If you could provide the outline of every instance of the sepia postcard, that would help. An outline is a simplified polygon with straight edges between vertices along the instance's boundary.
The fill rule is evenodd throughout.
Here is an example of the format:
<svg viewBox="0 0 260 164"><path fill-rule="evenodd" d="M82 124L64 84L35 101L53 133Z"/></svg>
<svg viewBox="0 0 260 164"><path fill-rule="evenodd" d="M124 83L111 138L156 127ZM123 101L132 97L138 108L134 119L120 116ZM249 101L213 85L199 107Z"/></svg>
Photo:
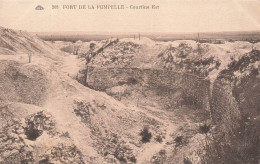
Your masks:
<svg viewBox="0 0 260 164"><path fill-rule="evenodd" d="M260 164L260 0L0 0L0 164Z"/></svg>

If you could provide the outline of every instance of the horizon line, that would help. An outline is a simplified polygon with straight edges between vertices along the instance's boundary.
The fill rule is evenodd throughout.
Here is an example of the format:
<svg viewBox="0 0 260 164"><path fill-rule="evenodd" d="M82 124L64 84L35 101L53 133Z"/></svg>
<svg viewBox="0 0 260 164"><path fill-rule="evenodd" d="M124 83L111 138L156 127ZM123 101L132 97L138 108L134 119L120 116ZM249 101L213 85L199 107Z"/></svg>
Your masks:
<svg viewBox="0 0 260 164"><path fill-rule="evenodd" d="M235 33L237 32L244 33L242 32L247 33L254 32L252 33L260 32L260 28L259 30L236 30L232 31L228 30L224 31L201 31L195 32L197 31L191 32L158 32L160 31L152 32L124 32L120 31L118 32L112 31L114 32L104 31L71 31L55 31L47 32L43 31L39 32L23 30L31 33L54 33L52 34L59 33L78 33L95 34L100 33L100 35L105 34L105 35L114 34L132 34L139 34L137 33L144 34L194 34L211 33Z"/></svg>

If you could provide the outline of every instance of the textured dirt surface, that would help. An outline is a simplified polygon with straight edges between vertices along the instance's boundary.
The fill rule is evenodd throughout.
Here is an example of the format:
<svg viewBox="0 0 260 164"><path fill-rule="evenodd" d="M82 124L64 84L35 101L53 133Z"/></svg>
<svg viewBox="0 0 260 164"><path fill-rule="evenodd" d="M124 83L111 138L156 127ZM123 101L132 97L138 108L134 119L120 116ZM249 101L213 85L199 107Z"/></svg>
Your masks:
<svg viewBox="0 0 260 164"><path fill-rule="evenodd" d="M198 54L198 45L193 41L155 42L147 38L143 38L139 41L128 39L119 40L110 44L111 40L87 43L77 42L77 46L81 46L78 56L62 52L58 48L63 47L62 41L57 49L50 43L46 43L35 36L26 33L1 28L0 59L0 163L87 163L95 164L106 163L151 163L156 164L173 163L209 163L208 154L217 151L213 148L215 142L214 137L219 136L223 133L240 132L244 135L248 133L253 138L245 137L240 140L227 134L224 142L233 141L244 141L245 138L250 139L245 146L238 147L236 143L232 143L231 150L251 150L252 145L257 146L259 136L256 132L259 118L258 98L259 50L252 51L251 43L242 42L202 45L201 58ZM89 57L90 63L103 67L109 66L150 68L154 67L169 70L176 69L180 71L197 72L211 81L212 94L215 105L211 103L211 111L202 109L189 105L172 104L171 100L164 98L173 94L173 99L178 96L179 92L161 88L155 90L137 83L132 79L119 86L112 87L103 92L93 90L81 84L76 80L83 76L79 73L84 69L88 46L92 43L96 44L92 51L96 53L93 58ZM241 161L254 163L259 159L256 153L250 160L246 159ZM28 56L29 52L33 54L30 63ZM229 149L222 148L224 155ZM237 161L241 163L240 157L236 157ZM242 151L244 156L249 151ZM219 85L225 88L218 90ZM223 155L216 158L224 159ZM185 67L192 64L192 68Z"/></svg>

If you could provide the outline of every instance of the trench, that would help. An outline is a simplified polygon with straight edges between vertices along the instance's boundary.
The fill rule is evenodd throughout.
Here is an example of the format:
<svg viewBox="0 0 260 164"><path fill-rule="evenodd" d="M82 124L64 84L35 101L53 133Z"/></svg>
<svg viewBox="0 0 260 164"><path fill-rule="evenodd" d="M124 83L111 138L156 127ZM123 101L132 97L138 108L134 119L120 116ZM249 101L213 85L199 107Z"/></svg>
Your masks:
<svg viewBox="0 0 260 164"><path fill-rule="evenodd" d="M209 105L210 97L210 81L198 76L192 74L181 72L174 71L170 70L158 69L126 68L115 68L117 67L109 68L98 67L92 66L88 66L85 73L85 79L83 85L95 90L106 92L110 89L118 87L123 86L133 89L134 87L139 85L139 89L144 90L149 90L155 92L159 96L163 96L173 97L169 101L175 102L177 98L182 101L180 103L176 102L179 105L187 105L195 108L209 111L210 103ZM171 95L176 94L177 91L181 93L176 97Z"/></svg>

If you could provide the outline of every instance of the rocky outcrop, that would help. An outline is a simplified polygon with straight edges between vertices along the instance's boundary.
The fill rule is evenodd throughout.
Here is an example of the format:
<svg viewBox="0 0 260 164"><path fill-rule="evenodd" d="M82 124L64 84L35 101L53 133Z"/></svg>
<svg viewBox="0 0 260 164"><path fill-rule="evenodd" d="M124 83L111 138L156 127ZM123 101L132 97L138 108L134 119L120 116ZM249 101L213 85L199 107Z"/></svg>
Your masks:
<svg viewBox="0 0 260 164"><path fill-rule="evenodd" d="M176 46L171 46L173 45L168 46L165 50L158 55L159 62L162 68L165 68L175 70L180 70L201 76L205 77L209 75L210 72L216 69L218 69L221 64L221 61L216 57L209 55L207 55L212 47L209 46L209 44L197 44L197 43L194 45L183 42Z"/></svg>
<svg viewBox="0 0 260 164"><path fill-rule="evenodd" d="M24 163L28 164L37 163L41 164L52 163L72 163L83 164L82 156L79 150L75 146L70 138L70 136L60 132L56 127L56 122L51 114L43 110L33 113L28 115L29 112L20 103L18 107L14 104L0 103L0 118L1 116L0 125L1 130L0 133L0 164L13 163ZM30 104L25 107L30 107Z"/></svg>

